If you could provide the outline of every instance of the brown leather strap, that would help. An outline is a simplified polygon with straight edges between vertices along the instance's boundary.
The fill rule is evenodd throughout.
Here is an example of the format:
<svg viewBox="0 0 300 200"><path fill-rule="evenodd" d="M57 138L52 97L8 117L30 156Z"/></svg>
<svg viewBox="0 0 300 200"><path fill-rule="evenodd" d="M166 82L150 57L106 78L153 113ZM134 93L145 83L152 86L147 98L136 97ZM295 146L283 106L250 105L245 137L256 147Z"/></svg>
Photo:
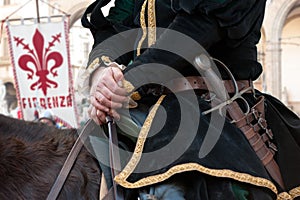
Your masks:
<svg viewBox="0 0 300 200"><path fill-rule="evenodd" d="M79 153L85 141L89 135L95 128L97 126L93 120L89 119L83 128L81 132L73 146L59 174L56 179L54 184L51 189L47 197L47 200L55 200L58 196L64 184Z"/></svg>
<svg viewBox="0 0 300 200"><path fill-rule="evenodd" d="M262 96L258 99L258 103L254 106L253 106L251 110L252 112L247 115L243 113L237 102L233 102L227 106L228 113L235 122L237 126L244 134L248 140L253 149L256 153L259 158L272 178L284 189L284 185L283 181L278 164L275 161L273 157L274 155L274 149L270 149L265 145L266 140L271 148L273 144L269 141L273 136L271 130L268 130L267 124L264 118L264 97ZM260 130L264 130L265 132L262 137L259 133ZM257 122L255 125L251 124L255 119Z"/></svg>
<svg viewBox="0 0 300 200"><path fill-rule="evenodd" d="M243 119L247 123L243 122L239 123L240 128L247 138L254 139L249 142L255 151L257 155L264 165L270 176L284 189L284 184L280 172L279 167L275 161L272 154L270 149L268 149L260 136L258 132L254 131L252 124L247 122L248 118L244 115L246 115L242 110L236 101L234 101L227 105L227 110L229 115L234 122L238 122ZM222 102L228 100L224 93L224 89L221 89L222 85L220 78L216 74L212 68L211 63L209 59L206 55L203 54L195 58L195 63L198 68L203 72L204 76L209 84L206 88L211 88L215 93L217 98L219 98ZM240 86L233 85L233 91L231 91L230 86L226 86L226 83L222 83L224 84L228 94L229 93L233 93L238 92L235 90L241 90ZM257 120L260 127L264 130L268 130L266 126L259 121L263 116L259 114ZM225 70L227 71L231 78L231 80L235 80L229 69L224 65ZM251 87L253 92L252 82L249 82ZM194 85L197 85L197 82L194 82ZM246 124L242 127L241 124Z"/></svg>
<svg viewBox="0 0 300 200"><path fill-rule="evenodd" d="M208 90L209 87L208 82L204 77L196 76L191 76L187 77L177 78L170 81L166 84L166 86L170 91L174 93L187 90L193 90L197 89L204 90ZM240 91L247 88L252 87L252 81L248 80L238 80L237 83L238 87L238 91ZM228 93L234 93L235 89L233 84L231 80L223 80L223 83Z"/></svg>
<svg viewBox="0 0 300 200"><path fill-rule="evenodd" d="M264 109L264 97L262 96L260 97L259 97L257 102L251 109L249 114L244 116L238 120L235 121L236 126L239 128L240 128L248 124L254 120L260 118L260 116L263 120L265 116ZM234 105L237 106L239 105ZM255 127L254 129L256 129Z"/></svg>

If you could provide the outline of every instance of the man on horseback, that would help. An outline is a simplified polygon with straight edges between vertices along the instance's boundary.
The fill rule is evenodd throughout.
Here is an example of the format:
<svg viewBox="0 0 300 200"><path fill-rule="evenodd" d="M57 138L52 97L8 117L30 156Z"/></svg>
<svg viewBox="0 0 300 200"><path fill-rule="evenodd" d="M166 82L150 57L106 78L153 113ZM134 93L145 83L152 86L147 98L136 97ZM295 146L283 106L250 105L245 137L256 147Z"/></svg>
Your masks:
<svg viewBox="0 0 300 200"><path fill-rule="evenodd" d="M264 16L265 0L245 0L241 1L221 0L148 0L142 1L116 0L107 17L103 16L101 9L110 0L97 0L88 7L82 18L82 24L91 30L95 42L89 58L88 67L82 72L79 87L90 95L90 117L105 129L107 121L117 125L119 148L114 152L121 155L120 167L111 166L102 156L108 143L105 134L91 138L91 143L99 160L103 174L102 185L109 190L111 188L123 192L113 194L104 190L100 196L107 199L112 195L116 199L277 199L291 199L300 197L300 119L273 97L254 90L252 81L258 78L262 71L262 66L257 61L256 45L260 38L260 30ZM112 126L105 133L112 132ZM110 156L110 160L119 161Z"/></svg>

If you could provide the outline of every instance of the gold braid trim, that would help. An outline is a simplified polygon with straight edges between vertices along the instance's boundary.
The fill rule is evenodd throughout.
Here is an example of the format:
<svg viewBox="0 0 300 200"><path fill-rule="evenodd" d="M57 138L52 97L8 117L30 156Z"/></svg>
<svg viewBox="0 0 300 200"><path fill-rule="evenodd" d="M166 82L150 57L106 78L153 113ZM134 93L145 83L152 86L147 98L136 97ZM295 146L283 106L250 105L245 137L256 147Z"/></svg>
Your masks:
<svg viewBox="0 0 300 200"><path fill-rule="evenodd" d="M107 56L101 56L102 63L103 61L105 65L109 65L109 63L112 63L111 59Z"/></svg>
<svg viewBox="0 0 300 200"><path fill-rule="evenodd" d="M133 99L131 100L133 100L137 101L141 99L142 97L138 91L136 91L134 92L129 96Z"/></svg>
<svg viewBox="0 0 300 200"><path fill-rule="evenodd" d="M158 100L151 110L146 119L140 131L135 148L135 149L132 156L130 160L125 167L114 179L116 182L125 187L124 185L125 181L133 171L136 167L141 158L144 145L154 117L161 103L165 97L165 95L162 95Z"/></svg>
<svg viewBox="0 0 300 200"><path fill-rule="evenodd" d="M147 4L147 0L145 0L142 6L140 14L140 22L143 33L141 38L138 44L137 49L137 56L139 56L141 52L139 51L141 51L141 47L143 42L146 38L147 32L146 25L145 16L145 12Z"/></svg>
<svg viewBox="0 0 300 200"><path fill-rule="evenodd" d="M86 68L89 69L94 70L99 66L99 62L100 62L99 58L97 58L93 60L91 64L90 62L90 65Z"/></svg>
<svg viewBox="0 0 300 200"><path fill-rule="evenodd" d="M146 8L147 4L148 6L148 11L147 9L148 17L148 47L154 44L156 40L156 19L155 4L155 0L145 0L142 6L140 14L140 22L142 30L143 31L142 36L138 44L137 49L137 55L138 57L141 53L141 48L142 44L146 38L147 34L147 27L145 18Z"/></svg>
<svg viewBox="0 0 300 200"><path fill-rule="evenodd" d="M156 21L155 4L155 0L148 0L148 45L149 47L155 43L156 39Z"/></svg>
<svg viewBox="0 0 300 200"><path fill-rule="evenodd" d="M289 193L293 198L300 197L300 186L298 187L297 187L289 191Z"/></svg>
<svg viewBox="0 0 300 200"><path fill-rule="evenodd" d="M134 90L134 86L128 81L124 79L122 80L123 88L127 91L125 92L130 93Z"/></svg>
<svg viewBox="0 0 300 200"><path fill-rule="evenodd" d="M288 192L284 192L280 193L277 197L277 200L292 200L296 198L296 197L300 197L300 186L298 187L297 187L293 189Z"/></svg>
<svg viewBox="0 0 300 200"><path fill-rule="evenodd" d="M283 192L278 195L277 196L277 200L293 200L293 199L290 194L286 192Z"/></svg>
<svg viewBox="0 0 300 200"><path fill-rule="evenodd" d="M158 108L165 96L163 94L159 99L153 107L146 119L139 134L135 148L132 156L130 160L122 171L114 179L117 183L126 188L138 188L149 185L161 182L169 178L174 175L182 172L193 171L195 170L211 176L226 178L230 178L238 181L248 183L254 185L263 187L268 188L276 194L278 193L275 185L270 181L266 179L260 177L256 177L245 173L235 172L231 170L225 169L210 169L203 166L197 163L187 163L174 166L164 173L146 177L139 180L133 183L129 182L126 180L134 170L138 164L141 158L145 142L147 138L149 131Z"/></svg>
<svg viewBox="0 0 300 200"><path fill-rule="evenodd" d="M127 173L125 177L121 177L124 179L115 179L117 183L126 188L139 188L145 186L150 185L161 182L166 180L172 176L179 173L191 171L195 171L195 170L208 175L223 178L230 178L242 182L250 184L257 186L268 188L276 194L278 193L275 185L270 181L266 179L260 177L256 177L248 174L237 172L231 170L225 169L210 169L203 166L197 163L187 163L174 166L164 173L146 177L139 180L133 183L126 181L129 175ZM130 171L133 172L132 168ZM137 159L132 159L135 160Z"/></svg>

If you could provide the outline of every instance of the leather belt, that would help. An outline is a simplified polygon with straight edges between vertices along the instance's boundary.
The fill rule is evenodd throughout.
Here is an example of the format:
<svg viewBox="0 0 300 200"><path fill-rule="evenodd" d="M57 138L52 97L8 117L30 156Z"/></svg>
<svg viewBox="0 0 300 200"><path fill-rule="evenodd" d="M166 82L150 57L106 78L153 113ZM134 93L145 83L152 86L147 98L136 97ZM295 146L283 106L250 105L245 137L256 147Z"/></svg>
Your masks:
<svg viewBox="0 0 300 200"><path fill-rule="evenodd" d="M194 90L198 89L203 90L209 90L208 80L206 82L205 77L195 76L190 76L188 77L177 78L170 81L165 85L172 93L174 93L187 90ZM253 84L251 80L239 80L237 81L238 91L251 87L253 88ZM223 80L224 87L225 87L228 93L235 93L235 89L232 80Z"/></svg>

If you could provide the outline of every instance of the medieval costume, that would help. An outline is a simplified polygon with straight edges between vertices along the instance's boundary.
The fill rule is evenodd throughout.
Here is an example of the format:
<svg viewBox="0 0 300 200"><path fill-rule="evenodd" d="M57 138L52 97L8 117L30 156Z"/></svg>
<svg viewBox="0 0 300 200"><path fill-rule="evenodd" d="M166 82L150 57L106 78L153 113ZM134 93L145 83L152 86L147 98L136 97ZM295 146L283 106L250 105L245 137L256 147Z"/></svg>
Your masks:
<svg viewBox="0 0 300 200"><path fill-rule="evenodd" d="M160 199L289 199L300 197L300 119L274 97L255 91L245 92L242 97L252 109L245 119L241 121L235 119L235 124L226 118L223 126L219 128L212 113L202 114L212 108L206 90L199 87L198 79L193 80L196 87L189 90L166 89L155 83L180 80L178 73L163 73L158 66L169 66L184 77L197 77L201 75L192 65L190 61L204 51L195 43L181 40L179 35L169 36L175 31L183 34L202 46L213 59L221 61L216 64L223 80L231 78L220 65L226 65L236 79L251 87L252 81L258 78L262 71L262 66L257 61L257 52L256 45L260 38L260 30L264 16L265 0L245 0L241 1L223 0L147 0L143 1L117 0L106 18L101 10L110 0L97 0L88 7L82 18L82 24L91 30L95 43L90 55L88 67L81 78L86 79L99 65L112 61L127 67L122 72L132 88L131 98L137 102L137 107L129 109L129 116L124 114L125 124L121 138L132 155L125 161L123 169L114 179L125 192L125 199L149 198L149 190L156 189L157 194L161 191L165 196ZM244 133L246 125L261 135L259 139L268 153L258 156L260 148L251 142L252 137ZM209 153L201 154L201 148L206 139L206 133L210 131L218 137ZM280 181L275 180L267 166L271 159L280 167ZM190 43L181 50L177 43ZM101 165L104 175L107 170L105 166ZM107 179L108 188L112 185L111 180ZM129 33L125 32L136 28L142 28ZM151 157L151 152L160 152ZM153 63L159 64L152 69ZM243 103L238 102L243 109ZM239 86L239 91L244 88ZM232 95L233 91L227 90ZM89 85L81 85L82 88Z"/></svg>

